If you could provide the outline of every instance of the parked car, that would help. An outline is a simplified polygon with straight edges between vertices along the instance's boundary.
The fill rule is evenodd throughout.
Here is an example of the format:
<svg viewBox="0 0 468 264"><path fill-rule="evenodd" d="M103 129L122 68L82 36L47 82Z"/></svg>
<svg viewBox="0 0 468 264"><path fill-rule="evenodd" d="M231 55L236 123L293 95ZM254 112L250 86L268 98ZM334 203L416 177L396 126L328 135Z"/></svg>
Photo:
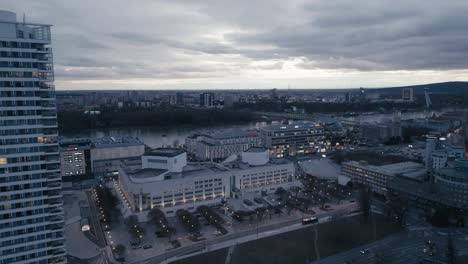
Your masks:
<svg viewBox="0 0 468 264"><path fill-rule="evenodd" d="M135 250L138 249L142 248L142 246L140 245L133 245L131 248Z"/></svg>
<svg viewBox="0 0 468 264"><path fill-rule="evenodd" d="M246 204L248 206L252 206L253 204L250 200L246 199L243 200L244 204Z"/></svg>
<svg viewBox="0 0 468 264"><path fill-rule="evenodd" d="M152 245L145 245L144 244L143 249L148 249L152 248Z"/></svg>

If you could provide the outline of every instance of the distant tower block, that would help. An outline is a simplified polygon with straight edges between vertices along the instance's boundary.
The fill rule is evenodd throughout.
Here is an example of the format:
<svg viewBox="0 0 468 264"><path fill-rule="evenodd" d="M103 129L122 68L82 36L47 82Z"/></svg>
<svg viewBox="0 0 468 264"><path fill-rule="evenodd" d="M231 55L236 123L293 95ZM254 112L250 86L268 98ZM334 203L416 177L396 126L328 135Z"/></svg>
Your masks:
<svg viewBox="0 0 468 264"><path fill-rule="evenodd" d="M412 102L414 98L413 97L413 88L403 88L402 93L402 98L404 101L408 101Z"/></svg>

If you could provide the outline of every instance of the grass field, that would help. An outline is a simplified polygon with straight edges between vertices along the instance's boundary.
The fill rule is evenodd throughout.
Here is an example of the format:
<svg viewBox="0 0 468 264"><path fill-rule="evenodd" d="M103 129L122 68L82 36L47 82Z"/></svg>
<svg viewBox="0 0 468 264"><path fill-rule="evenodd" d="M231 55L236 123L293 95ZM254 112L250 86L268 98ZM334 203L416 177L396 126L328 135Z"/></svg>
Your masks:
<svg viewBox="0 0 468 264"><path fill-rule="evenodd" d="M316 259L315 240L316 235L315 227L310 227L262 239L253 241L236 246L231 257L231 264L302 264ZM338 253L382 238L390 234L400 231L400 228L389 222L380 215L373 215L375 225L368 224L364 224L362 220L362 216L357 216L338 220L316 226L317 232L317 244L320 257L324 257ZM211 252L174 262L172 264L196 264L200 263L221 264L226 260L227 249L222 249L217 251Z"/></svg>

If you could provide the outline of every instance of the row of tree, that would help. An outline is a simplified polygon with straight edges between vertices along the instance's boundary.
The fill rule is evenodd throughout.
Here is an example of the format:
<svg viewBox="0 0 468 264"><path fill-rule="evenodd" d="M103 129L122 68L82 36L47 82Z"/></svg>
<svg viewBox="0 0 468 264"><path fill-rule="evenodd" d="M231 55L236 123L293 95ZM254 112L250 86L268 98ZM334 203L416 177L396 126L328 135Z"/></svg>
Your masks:
<svg viewBox="0 0 468 264"><path fill-rule="evenodd" d="M100 185L95 188L97 197L97 205L99 209L101 212L101 220L105 222L109 225L112 223L113 219L115 216L116 206L118 205L118 201L116 197L115 197L110 189L101 185Z"/></svg>
<svg viewBox="0 0 468 264"><path fill-rule="evenodd" d="M58 119L59 129L63 131L116 127L143 127L180 126L198 126L203 125L207 126L232 124L241 123L247 123L254 120L254 116L251 112L243 111L236 111L221 109L191 109L178 108L174 109L138 110L131 111L113 112L103 112L97 115L92 115L86 114L80 111L64 111L58 113Z"/></svg>

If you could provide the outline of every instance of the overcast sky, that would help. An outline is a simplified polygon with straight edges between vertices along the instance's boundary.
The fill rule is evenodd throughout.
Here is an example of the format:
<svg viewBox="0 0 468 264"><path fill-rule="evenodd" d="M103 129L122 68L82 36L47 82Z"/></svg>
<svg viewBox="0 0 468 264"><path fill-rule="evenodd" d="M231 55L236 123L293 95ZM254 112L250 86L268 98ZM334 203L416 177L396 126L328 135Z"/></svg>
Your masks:
<svg viewBox="0 0 468 264"><path fill-rule="evenodd" d="M404 1L334 0L313 1L291 0L210 0L200 1L164 0L1 0L0 9L16 12L20 21L24 12L27 21L53 24L53 39L56 85L58 89L128 89L283 88L336 88L393 86L448 81L468 81L468 0L437 1L427 0Z"/></svg>

